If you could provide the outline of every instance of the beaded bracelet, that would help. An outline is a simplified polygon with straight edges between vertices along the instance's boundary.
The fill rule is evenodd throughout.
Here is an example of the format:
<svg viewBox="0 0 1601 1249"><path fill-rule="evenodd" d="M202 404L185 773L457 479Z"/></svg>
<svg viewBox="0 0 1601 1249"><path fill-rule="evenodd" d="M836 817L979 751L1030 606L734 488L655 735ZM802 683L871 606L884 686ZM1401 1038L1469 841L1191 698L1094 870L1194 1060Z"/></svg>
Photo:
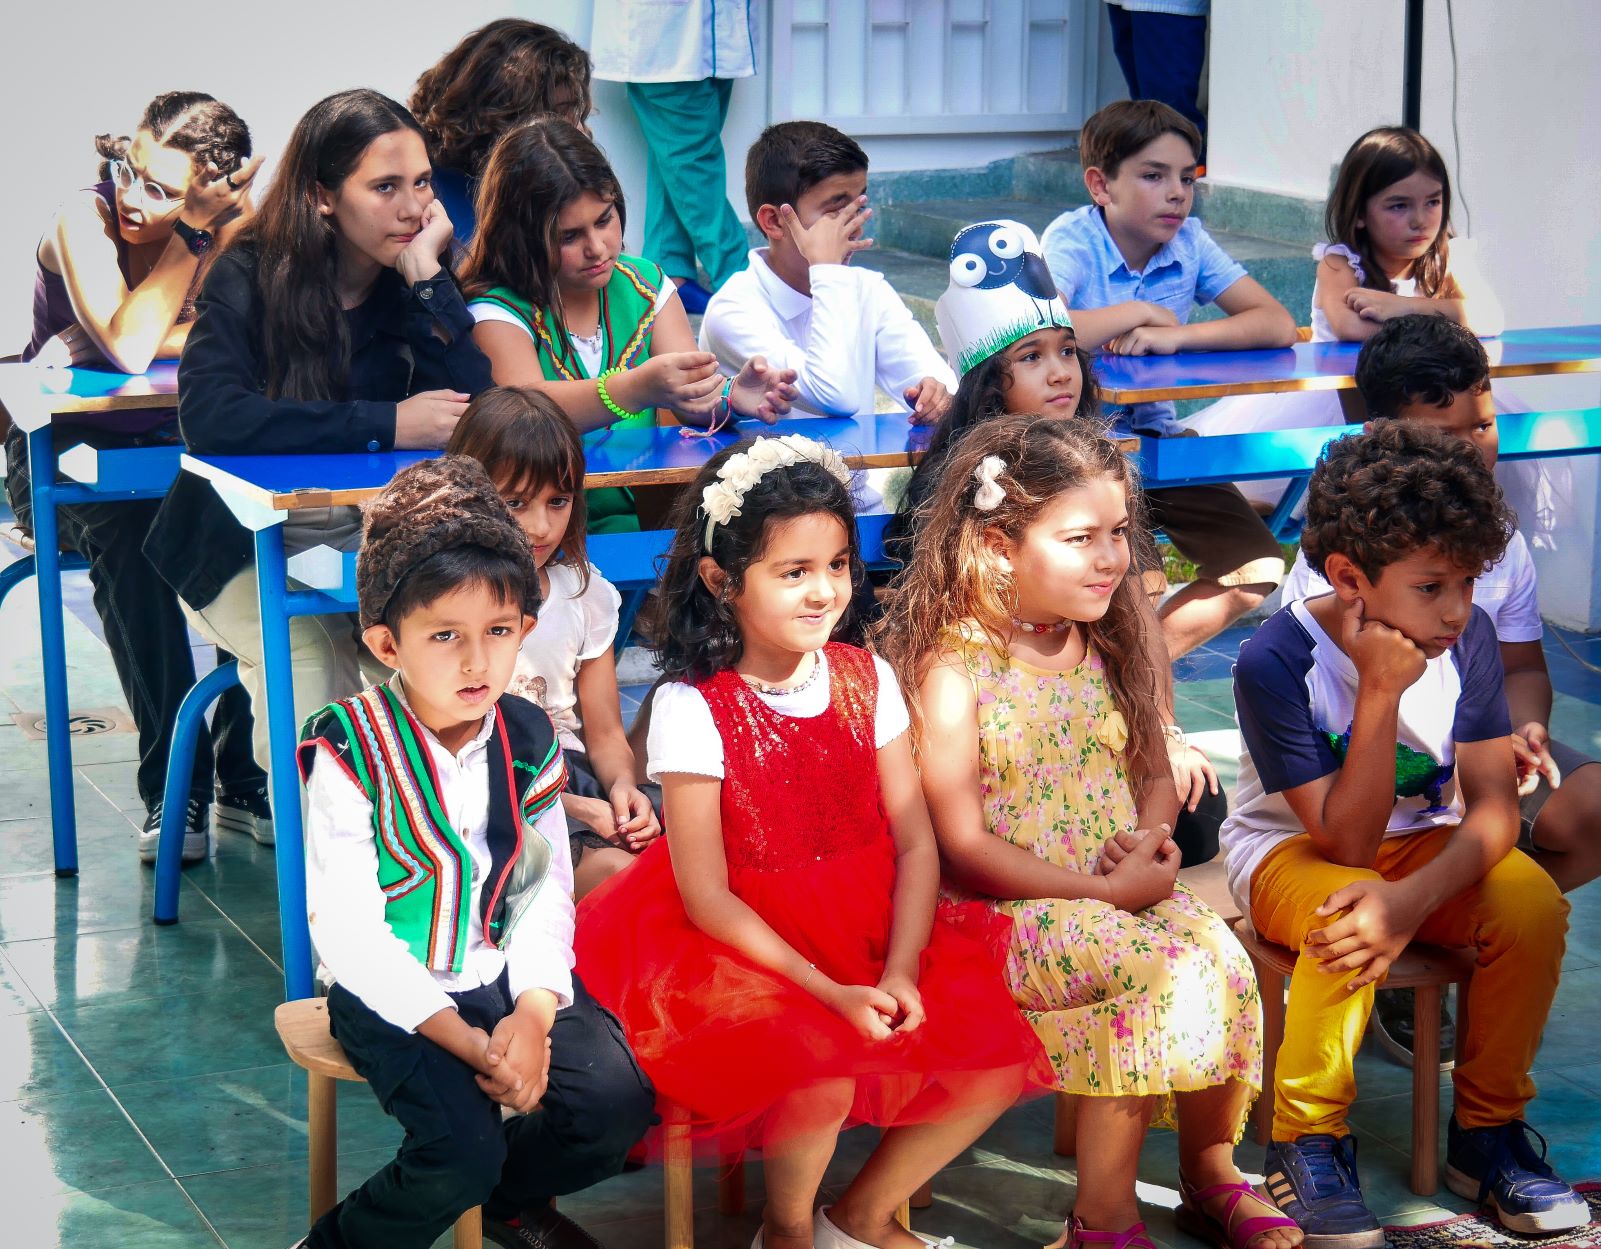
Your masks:
<svg viewBox="0 0 1601 1249"><path fill-rule="evenodd" d="M625 372L624 368L618 366L604 370L597 379L598 394L603 404L613 415L616 420L627 420L633 418L636 414L626 410L618 405L609 393L606 383L607 378Z"/></svg>

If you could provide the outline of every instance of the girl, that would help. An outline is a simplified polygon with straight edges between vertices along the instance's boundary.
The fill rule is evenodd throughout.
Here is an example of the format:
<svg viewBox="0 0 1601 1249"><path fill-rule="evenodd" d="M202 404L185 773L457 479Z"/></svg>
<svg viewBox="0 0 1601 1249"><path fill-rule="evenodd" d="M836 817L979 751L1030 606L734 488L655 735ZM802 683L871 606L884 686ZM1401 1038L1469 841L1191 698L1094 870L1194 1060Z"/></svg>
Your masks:
<svg viewBox="0 0 1601 1249"><path fill-rule="evenodd" d="M401 105L375 92L355 89L321 100L297 123L259 213L211 270L180 368L180 428L190 452L203 455L336 453L444 447L470 396L490 384L488 364L471 339L471 320L442 257L451 244L451 222L432 195L430 162L421 128ZM241 681L254 699L261 695L261 643L251 539L204 480L184 472L163 502L146 548L201 632L239 657ZM351 620L344 616L296 617L290 621L297 723L319 707L363 686ZM360 523L356 508L297 510L283 533L290 554L322 544L347 549L359 543ZM268 755L265 715L256 716L256 757L265 767Z"/></svg>
<svg viewBox="0 0 1601 1249"><path fill-rule="evenodd" d="M550 398L531 389L496 387L479 396L463 416L446 450L478 459L530 542L539 576L541 605L536 626L523 642L510 691L543 706L555 724L567 764L568 790L562 800L568 816L576 898L623 868L662 830L652 799L635 784L635 758L623 728L612 645L619 622L620 594L585 558L584 462L582 440ZM651 784L655 803L660 802L660 788Z"/></svg>
<svg viewBox="0 0 1601 1249"><path fill-rule="evenodd" d="M793 370L770 372L761 356L751 359L733 380L717 374L715 356L699 351L673 284L648 260L622 255L625 204L620 186L598 147L572 123L546 118L512 130L495 145L485 166L478 197L479 225L462 271L477 340L490 358L497 384L533 387L550 395L582 432L615 425L653 425L655 408L669 408L687 423L718 428L738 413L771 422L787 411L796 394ZM638 529L631 495L621 489L591 491L589 513L592 533Z"/></svg>
<svg viewBox="0 0 1601 1249"><path fill-rule="evenodd" d="M21 358L44 364L143 373L156 358L178 356L193 324L192 296L218 245L229 240L248 217L250 186L261 159L252 159L249 129L232 109L207 94L169 91L152 99L132 137L99 136L100 181L70 198L36 249L32 334ZM137 843L142 859L155 859L172 730L180 703L196 680L187 627L172 592L154 573L142 549L158 504L141 502L65 505L57 513L63 539L88 559L95 604L139 737L138 790L148 813ZM216 823L273 840L262 775L251 757L248 701L236 688L221 696L215 724ZM175 442L170 408L118 416L116 424L55 430L57 454L80 442L107 449ZM203 859L209 848L207 805L213 799L213 737L201 728L185 815L184 861ZM6 433L7 493L20 525L31 528L30 478L25 438L17 429Z"/></svg>
<svg viewBox="0 0 1601 1249"><path fill-rule="evenodd" d="M1318 265L1311 312L1312 341L1365 341L1385 320L1411 312L1447 316L1483 336L1495 336L1505 327L1500 304L1479 273L1472 242L1452 237L1450 179L1442 156L1426 138L1407 127L1374 128L1355 141L1345 155L1327 203L1325 227L1330 241L1313 248ZM1353 391L1229 397L1201 411L1187 424L1207 435L1319 426L1366 419ZM1263 511L1270 510L1284 494L1286 479L1239 483L1239 489Z"/></svg>
<svg viewBox="0 0 1601 1249"><path fill-rule="evenodd" d="M938 860L905 734L906 708L888 668L861 650L830 641L862 573L846 468L837 454L797 435L742 444L711 458L683 500L662 586L669 625L658 655L669 681L657 692L649 740L649 773L663 784L671 834L580 906L576 956L595 997L618 1013L657 1092L710 1144L761 1145L769 1199L757 1243L772 1249L919 1249L920 1242L891 1220L898 1204L983 1131L1020 1093L1027 1075L1044 1075L1037 1044L1011 1008L990 952L935 913ZM842 1124L870 1121L888 1129L866 1165L832 1208L813 1214L813 1200ZM972 926L987 931L991 918L970 907Z"/></svg>
<svg viewBox="0 0 1601 1249"><path fill-rule="evenodd" d="M559 117L584 130L591 110L591 62L588 53L552 27L521 19L502 18L472 32L418 79L409 106L427 135L435 166L434 190L451 218L458 242L468 244L475 230L474 200L482 167L494 142L506 131L544 114Z"/></svg>
<svg viewBox="0 0 1601 1249"><path fill-rule="evenodd" d="M954 451L924 522L917 555L896 583L880 634L902 687L919 691L913 705L924 790L948 878L1013 923L1007 971L1014 999L1046 1045L1059 1090L1084 1095L1079 1131L1096 1146L1080 1154L1076 1208L1058 1245L1150 1245L1137 1218L1134 1177L1153 1098L1166 1119L1175 1108L1179 1133L1181 1217L1186 1227L1230 1249L1289 1249L1302 1239L1294 1224L1253 1195L1233 1163L1232 1150L1261 1073L1259 1000L1249 961L1221 920L1175 880L1180 858L1169 835L1178 806L1163 747L1158 673L1150 662L1141 588L1129 577L1131 533L1139 533L1140 501L1128 462L1117 446L1082 424L1009 416L976 428Z"/></svg>

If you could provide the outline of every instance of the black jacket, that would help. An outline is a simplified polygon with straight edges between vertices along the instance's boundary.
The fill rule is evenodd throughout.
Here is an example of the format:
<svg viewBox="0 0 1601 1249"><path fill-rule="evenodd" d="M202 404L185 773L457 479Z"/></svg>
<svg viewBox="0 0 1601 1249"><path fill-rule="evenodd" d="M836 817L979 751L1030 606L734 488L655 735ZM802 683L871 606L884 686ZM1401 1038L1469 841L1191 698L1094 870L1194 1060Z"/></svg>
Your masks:
<svg viewBox="0 0 1601 1249"><path fill-rule="evenodd" d="M264 316L252 246L232 247L214 263L197 300L197 315L179 366L179 427L188 451L200 455L253 455L379 452L393 449L397 403L415 393L447 388L472 395L493 385L488 361L471 338L472 319L454 282L446 276L408 288L396 270L385 270L365 302L346 313L351 355L343 398L321 401L267 398L260 326ZM189 473L180 473L163 503L143 549L155 567L191 607L202 609L255 557L252 535L237 523L209 483ZM443 342L434 331L438 325L449 339Z"/></svg>

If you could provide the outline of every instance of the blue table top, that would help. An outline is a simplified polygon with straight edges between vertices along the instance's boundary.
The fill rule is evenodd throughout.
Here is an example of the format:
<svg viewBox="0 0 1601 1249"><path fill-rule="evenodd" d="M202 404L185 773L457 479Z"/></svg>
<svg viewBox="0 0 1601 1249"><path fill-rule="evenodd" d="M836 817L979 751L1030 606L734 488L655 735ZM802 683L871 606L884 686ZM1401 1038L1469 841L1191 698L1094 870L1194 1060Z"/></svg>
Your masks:
<svg viewBox="0 0 1601 1249"><path fill-rule="evenodd" d="M0 364L0 404L4 405L20 428L27 432L48 423L51 417L169 407L174 407L177 394L177 360L155 362L145 373L133 375L90 369L58 369L19 363Z"/></svg>
<svg viewBox="0 0 1601 1249"><path fill-rule="evenodd" d="M1351 388L1360 343L1311 342L1274 350L1193 353L1138 357L1102 355L1095 359L1095 373L1106 402L1121 404L1171 399L1198 399L1240 394ZM1601 370L1601 325L1511 330L1484 342L1494 376L1513 376Z"/></svg>

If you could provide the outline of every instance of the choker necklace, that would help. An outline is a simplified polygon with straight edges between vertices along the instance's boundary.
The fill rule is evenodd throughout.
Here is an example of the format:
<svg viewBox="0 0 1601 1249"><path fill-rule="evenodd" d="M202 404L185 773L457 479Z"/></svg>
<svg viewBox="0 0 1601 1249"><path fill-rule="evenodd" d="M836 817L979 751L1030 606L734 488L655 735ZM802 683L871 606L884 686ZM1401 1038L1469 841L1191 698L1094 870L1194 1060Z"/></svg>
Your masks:
<svg viewBox="0 0 1601 1249"><path fill-rule="evenodd" d="M1023 621L1013 617L1010 621L1016 630L1031 634L1051 634L1063 632L1071 627L1072 622L1064 619L1051 624L1039 624Z"/></svg>
<svg viewBox="0 0 1601 1249"><path fill-rule="evenodd" d="M803 692L815 682L821 669L821 656L814 652L814 662L811 672L802 680L793 686L783 687L767 686L752 676L740 674L741 678L758 693L772 697L789 696Z"/></svg>

